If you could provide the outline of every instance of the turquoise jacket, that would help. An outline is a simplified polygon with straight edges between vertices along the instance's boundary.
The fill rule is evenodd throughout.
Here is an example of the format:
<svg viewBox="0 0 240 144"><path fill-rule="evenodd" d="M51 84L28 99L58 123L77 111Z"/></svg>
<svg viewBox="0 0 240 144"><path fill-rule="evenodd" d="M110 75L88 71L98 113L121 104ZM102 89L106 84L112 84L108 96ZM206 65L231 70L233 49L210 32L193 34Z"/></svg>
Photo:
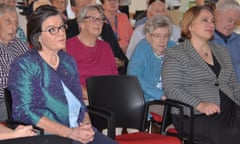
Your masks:
<svg viewBox="0 0 240 144"><path fill-rule="evenodd" d="M157 58L149 42L145 39L142 39L137 45L129 61L127 72L128 75L136 75L140 83L144 93L145 100L147 101L158 100L164 95L163 90L161 86L162 84L161 78L161 74L163 59L163 55L162 58ZM175 42L171 41L168 41L167 47L169 48L175 46Z"/></svg>
<svg viewBox="0 0 240 144"><path fill-rule="evenodd" d="M8 83L8 87L12 93L13 105L13 115L14 119L20 121L31 124L37 124L41 117L45 116L51 120L58 122L64 125L69 126L69 113L67 100L61 82L62 81L80 101L82 105L79 115L78 121L81 122L83 119L86 108L82 99L82 94L77 67L74 59L63 51L59 51L58 53L60 60L60 62L57 70L55 70L48 65L42 58L39 54L37 50L32 49L25 54L19 57L11 64Z"/></svg>

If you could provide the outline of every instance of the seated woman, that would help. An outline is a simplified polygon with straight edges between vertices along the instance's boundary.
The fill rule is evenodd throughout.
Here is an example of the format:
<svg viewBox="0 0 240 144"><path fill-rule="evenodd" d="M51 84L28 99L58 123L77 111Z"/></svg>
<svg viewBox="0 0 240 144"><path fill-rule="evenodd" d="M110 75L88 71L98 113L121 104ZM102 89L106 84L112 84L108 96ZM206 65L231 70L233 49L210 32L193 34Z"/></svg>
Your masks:
<svg viewBox="0 0 240 144"><path fill-rule="evenodd" d="M13 115L14 119L23 122L36 125L44 129L45 132L49 134L53 134L71 139L79 143L89 143L94 144L98 143L111 144L115 144L116 142L98 132L93 128L85 106L82 97L81 84L80 86L79 76L75 60L63 51L66 45L66 26L64 23L61 13L55 8L51 6L45 5L37 8L29 18L27 28L29 41L33 47L30 51L18 58L12 63L10 70L8 87L12 94L13 100Z"/></svg>
<svg viewBox="0 0 240 144"><path fill-rule="evenodd" d="M78 20L79 28L81 32L76 36L72 38L68 39L66 49L67 53L74 57L77 63L78 70L80 74L80 80L82 87L84 99L88 99L86 88L86 79L91 76L110 75L117 75L118 73L113 53L108 43L98 39L98 38L102 31L103 23L105 18L102 10L99 6L95 5L89 5L83 8L82 8L78 15Z"/></svg>
<svg viewBox="0 0 240 144"><path fill-rule="evenodd" d="M165 50L167 47L171 47L175 46L175 42L169 40L171 33L172 29L170 21L167 17L162 15L162 16L158 15L160 16L155 16L148 20L144 27L144 31L146 38L146 39L141 40L136 47L136 48L129 62L127 74L130 75L136 75L141 84L144 94L145 99L146 101L150 101L158 99L165 99L162 87L161 69L163 61Z"/></svg>
<svg viewBox="0 0 240 144"><path fill-rule="evenodd" d="M229 54L226 48L219 45L214 44L209 41L213 36L215 25L214 11L212 7L205 5L201 6L196 6L189 9L184 15L181 24L182 30L182 34L186 39L183 43L171 49L166 49L162 71L163 87L165 95L170 99L172 99L186 103L194 107L194 139L196 139L196 144L231 144L238 144L240 140L240 117L239 113L240 107L239 108L240 100L240 86L237 80ZM172 111L173 115L173 122L178 130L182 125L185 134L191 134L188 132L190 119L188 118L189 113L188 109L184 109L186 116L183 124L179 122L179 116L178 118L179 111Z"/></svg>

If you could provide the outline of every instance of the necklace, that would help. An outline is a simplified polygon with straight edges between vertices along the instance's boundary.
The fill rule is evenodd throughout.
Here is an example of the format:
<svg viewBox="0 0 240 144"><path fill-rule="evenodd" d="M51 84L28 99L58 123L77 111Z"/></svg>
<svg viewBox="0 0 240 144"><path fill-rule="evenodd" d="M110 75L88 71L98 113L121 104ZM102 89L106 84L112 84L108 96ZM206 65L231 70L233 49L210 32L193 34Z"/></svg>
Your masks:
<svg viewBox="0 0 240 144"><path fill-rule="evenodd" d="M59 58L60 57L56 56L56 63L54 65L50 63L48 63L52 68L56 69L58 67L59 63Z"/></svg>

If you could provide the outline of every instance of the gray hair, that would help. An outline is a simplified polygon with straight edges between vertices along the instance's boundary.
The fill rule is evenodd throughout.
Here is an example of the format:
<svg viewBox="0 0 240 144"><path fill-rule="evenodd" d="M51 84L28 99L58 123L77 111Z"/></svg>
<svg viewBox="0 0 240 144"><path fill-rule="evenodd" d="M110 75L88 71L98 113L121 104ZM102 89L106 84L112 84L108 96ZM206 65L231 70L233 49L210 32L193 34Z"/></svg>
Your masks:
<svg viewBox="0 0 240 144"><path fill-rule="evenodd" d="M91 11L95 11L96 10L101 14L102 18L105 18L104 12L102 7L100 5L94 4L92 5L88 5L84 7L79 11L77 19L78 23L82 23L87 15L88 12Z"/></svg>
<svg viewBox="0 0 240 144"><path fill-rule="evenodd" d="M16 10L16 8L12 6L6 5L5 3L1 3L0 6L0 17L6 13L9 12L13 12L17 13Z"/></svg>
<svg viewBox="0 0 240 144"><path fill-rule="evenodd" d="M154 33L152 32L158 28L167 27L168 27L169 31L169 36L171 35L172 31L172 24L167 16L161 15L156 15L158 16L154 16L147 21L144 27L144 34L150 33L148 34Z"/></svg>
<svg viewBox="0 0 240 144"><path fill-rule="evenodd" d="M235 0L219 0L216 4L216 11L224 11L230 9L234 9L238 11L239 13L240 11L240 4Z"/></svg>

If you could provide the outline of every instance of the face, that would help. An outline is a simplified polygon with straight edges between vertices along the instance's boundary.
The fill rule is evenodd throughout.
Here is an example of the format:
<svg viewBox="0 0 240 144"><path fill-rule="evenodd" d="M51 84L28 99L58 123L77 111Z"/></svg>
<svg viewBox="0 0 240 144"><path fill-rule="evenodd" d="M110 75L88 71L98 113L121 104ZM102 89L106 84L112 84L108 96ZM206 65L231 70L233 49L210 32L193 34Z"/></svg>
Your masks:
<svg viewBox="0 0 240 144"><path fill-rule="evenodd" d="M232 33L235 28L238 21L240 17L240 15L237 10L232 9L228 9L230 10L220 11L216 12L216 29L220 32L226 36L228 36Z"/></svg>
<svg viewBox="0 0 240 144"><path fill-rule="evenodd" d="M199 39L208 40L212 38L215 26L215 21L213 15L207 10L202 10L198 16L195 20L194 19L192 23L189 27L189 30L192 36L192 38Z"/></svg>
<svg viewBox="0 0 240 144"><path fill-rule="evenodd" d="M83 22L79 24L81 30L81 34L82 32L90 36L92 36L96 38L97 40L97 38L101 33L102 31L103 21L104 23L102 15L96 10L91 10L89 11L88 11L85 17L86 17L84 21Z"/></svg>
<svg viewBox="0 0 240 144"><path fill-rule="evenodd" d="M66 45L66 32L63 26L64 24L62 19L60 15L55 15L57 16L51 16L46 19L42 24L42 31L39 37L39 41L42 47L42 50L49 51L59 51L60 49L64 49ZM52 31L52 35L51 33Z"/></svg>
<svg viewBox="0 0 240 144"><path fill-rule="evenodd" d="M72 7L74 11L75 9L76 13L76 14L84 7L87 5L91 4L92 2L92 0L75 0L76 4L76 7Z"/></svg>
<svg viewBox="0 0 240 144"><path fill-rule="evenodd" d="M6 13L1 16L0 17L0 42L4 44L8 44L8 42L9 42L15 38L16 34L16 32L18 24L18 17L16 12L4 12Z"/></svg>
<svg viewBox="0 0 240 144"><path fill-rule="evenodd" d="M166 15L166 10L165 6L166 6L164 3L157 1L153 3L149 6L149 8L147 12L147 17L150 18L157 15Z"/></svg>
<svg viewBox="0 0 240 144"><path fill-rule="evenodd" d="M163 54L166 47L167 47L167 43L169 39L170 33L169 34L169 29L166 25L166 27L160 27L154 30L152 33L147 35L147 38L150 43L152 47L154 52L158 55L162 55Z"/></svg>
<svg viewBox="0 0 240 144"><path fill-rule="evenodd" d="M102 5L104 9L104 10L109 11L116 12L118 9L119 5L118 0L104 0L104 3Z"/></svg>
<svg viewBox="0 0 240 144"><path fill-rule="evenodd" d="M52 5L56 7L60 12L64 12L66 8L66 1L64 0L53 0Z"/></svg>

